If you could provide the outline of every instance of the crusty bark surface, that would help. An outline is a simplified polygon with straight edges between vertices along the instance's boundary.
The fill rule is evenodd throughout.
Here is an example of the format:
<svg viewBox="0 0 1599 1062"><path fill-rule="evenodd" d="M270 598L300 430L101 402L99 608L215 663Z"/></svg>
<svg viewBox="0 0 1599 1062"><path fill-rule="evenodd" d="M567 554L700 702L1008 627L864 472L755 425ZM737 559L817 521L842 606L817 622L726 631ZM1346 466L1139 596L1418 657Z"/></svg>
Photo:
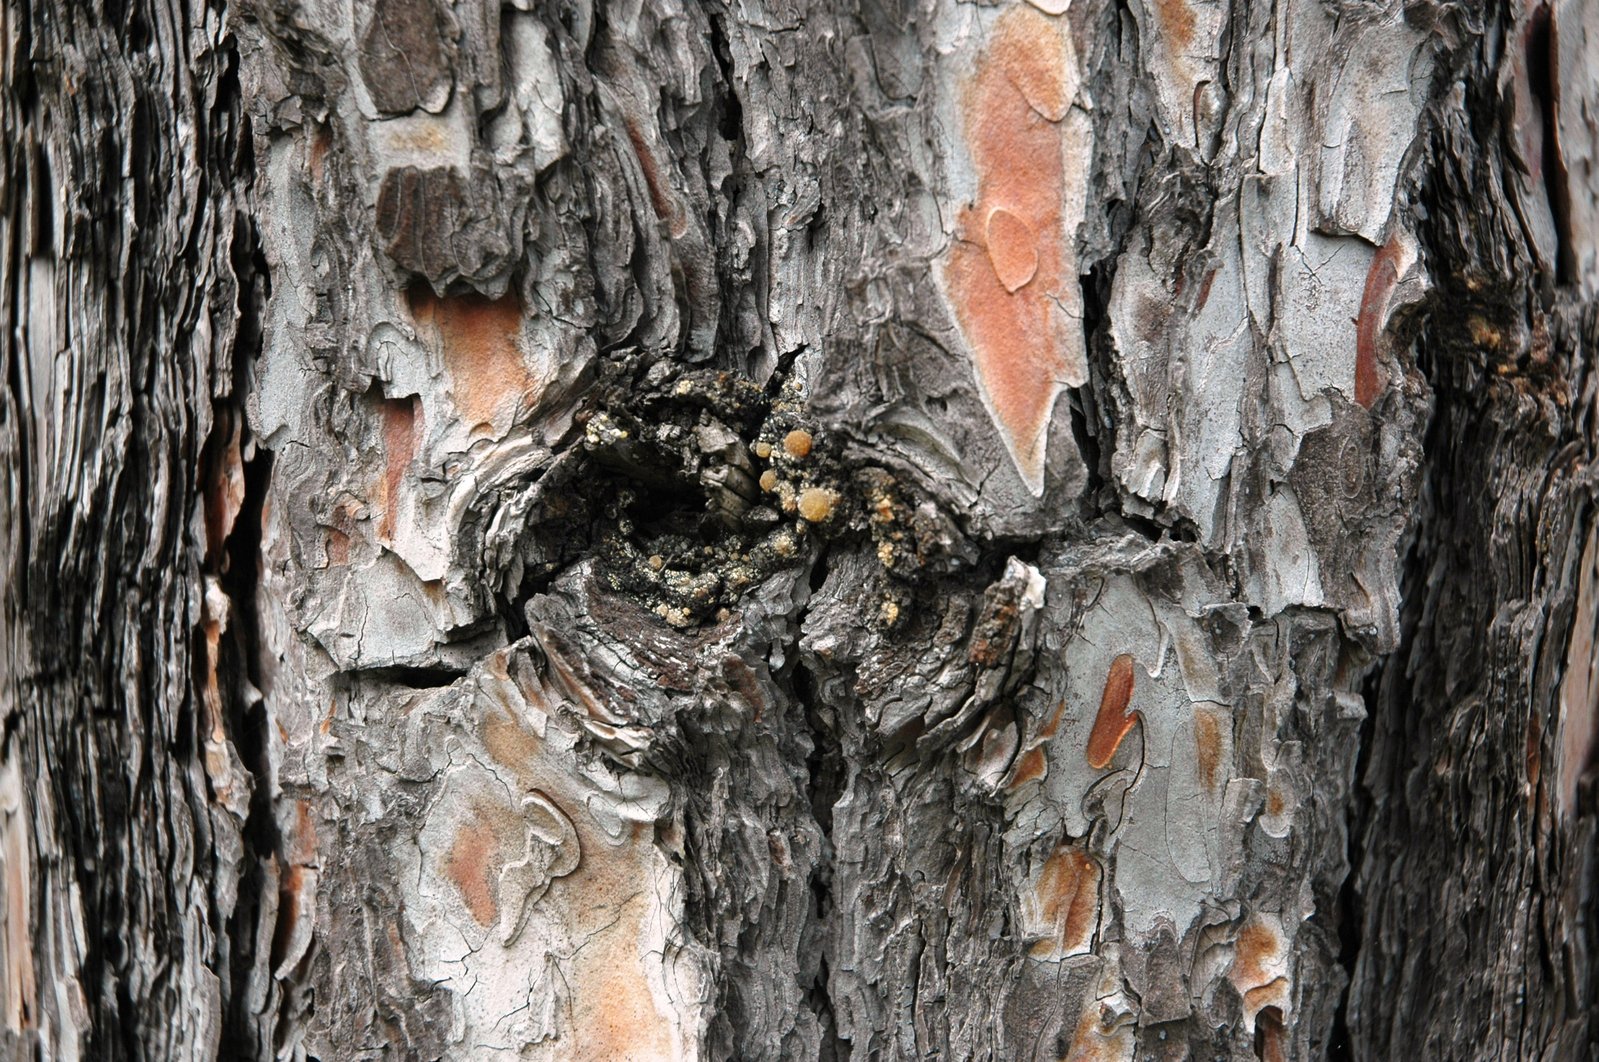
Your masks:
<svg viewBox="0 0 1599 1062"><path fill-rule="evenodd" d="M0 1015L10 1049L52 1058L1025 1059L1579 1058L1596 1051L1594 754L1599 558L1592 501L1599 227L1599 18L1591 5L1013 0L997 3L381 0L133 3L115 10L56 0L0 12L0 531L6 543L0 625Z"/></svg>

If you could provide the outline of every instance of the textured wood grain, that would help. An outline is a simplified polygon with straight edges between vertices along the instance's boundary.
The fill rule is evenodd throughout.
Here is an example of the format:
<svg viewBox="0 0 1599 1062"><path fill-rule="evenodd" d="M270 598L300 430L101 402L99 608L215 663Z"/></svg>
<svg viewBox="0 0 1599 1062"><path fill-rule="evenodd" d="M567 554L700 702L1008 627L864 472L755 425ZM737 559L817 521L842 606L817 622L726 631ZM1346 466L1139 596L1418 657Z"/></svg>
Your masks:
<svg viewBox="0 0 1599 1062"><path fill-rule="evenodd" d="M373 0L353 3L40 0L0 14L0 1054L42 1058L997 1059L1583 1058L1595 1053L1595 432L1599 185L1594 5L1010 0L1001 3Z"/></svg>

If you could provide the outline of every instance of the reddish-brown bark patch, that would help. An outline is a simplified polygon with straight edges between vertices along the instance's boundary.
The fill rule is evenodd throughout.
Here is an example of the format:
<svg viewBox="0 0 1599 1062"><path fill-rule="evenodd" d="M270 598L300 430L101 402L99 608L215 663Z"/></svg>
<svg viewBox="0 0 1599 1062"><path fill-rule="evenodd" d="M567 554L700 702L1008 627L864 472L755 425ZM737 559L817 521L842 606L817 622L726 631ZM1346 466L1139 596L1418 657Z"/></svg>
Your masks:
<svg viewBox="0 0 1599 1062"><path fill-rule="evenodd" d="M1025 5L1002 15L963 98L968 149L979 181L978 203L960 212L957 240L948 257L946 290L974 356L976 373L999 425L1028 480L1042 481L1043 433L1059 385L1069 368L1068 322L1057 300L1064 286L1076 283L1062 207L1067 177L1061 121L1071 105L1065 67L1072 59L1060 23Z"/></svg>
<svg viewBox="0 0 1599 1062"><path fill-rule="evenodd" d="M1215 280L1220 271L1219 265L1207 271L1201 283L1195 306L1195 312L1202 311L1207 304L1212 292Z"/></svg>
<svg viewBox="0 0 1599 1062"><path fill-rule="evenodd" d="M1009 785L1011 789L1033 780L1043 778L1047 772L1047 758L1043 747L1032 749L1020 757Z"/></svg>
<svg viewBox="0 0 1599 1062"><path fill-rule="evenodd" d="M1092 858L1080 849L1069 845L1061 845L1046 861L1035 890L1035 902L1044 921L1056 927L1053 939L1037 941L1030 951L1036 956L1081 954L1088 951L1097 922L1099 904L1098 893L1101 876L1098 866Z"/></svg>
<svg viewBox="0 0 1599 1062"><path fill-rule="evenodd" d="M414 396L408 398L379 400L386 463L383 481L383 506L378 528L379 541L391 543L396 525L401 481L417 452L420 439L423 418L419 399Z"/></svg>
<svg viewBox="0 0 1599 1062"><path fill-rule="evenodd" d="M318 842L310 801L296 800L295 813L295 823L290 845L286 855L291 864L299 866L311 866L316 865Z"/></svg>
<svg viewBox="0 0 1599 1062"><path fill-rule="evenodd" d="M1048 770L1047 741L1055 735L1064 716L1066 702L1060 701L1050 720L1034 737L1023 754L1018 758L1012 774L1006 784L1007 788L1013 789L1029 781L1046 777Z"/></svg>
<svg viewBox="0 0 1599 1062"><path fill-rule="evenodd" d="M297 932L301 920L314 914L308 910L308 873L317 863L317 835L310 802L302 799L296 801L294 821L282 853L285 865L279 884L279 911L277 923L274 928L271 959L274 967L282 960Z"/></svg>
<svg viewBox="0 0 1599 1062"><path fill-rule="evenodd" d="M351 539L349 534L337 528L329 528L326 548L329 565L342 566L348 564L350 555Z"/></svg>
<svg viewBox="0 0 1599 1062"><path fill-rule="evenodd" d="M1385 320L1388 300L1399 280L1398 268L1400 246L1397 237L1390 240L1375 254L1365 282L1360 310L1357 320L1355 379L1355 399L1363 407L1369 409L1380 393L1381 383L1377 361L1379 340Z"/></svg>
<svg viewBox="0 0 1599 1062"><path fill-rule="evenodd" d="M675 239L682 237L687 231L687 220L682 206L662 175L661 168L640 127L633 118L624 118L624 126L630 143L639 162L653 208L658 218L667 225L669 234Z"/></svg>
<svg viewBox="0 0 1599 1062"><path fill-rule="evenodd" d="M305 889L305 870L301 867L291 865L285 869L279 883L279 899L277 921L274 927L271 954L271 961L275 967L287 951L289 943L293 938L301 918L307 913L302 910L302 899Z"/></svg>
<svg viewBox="0 0 1599 1062"><path fill-rule="evenodd" d="M1234 958L1229 977L1244 1002L1244 1011L1251 1021L1266 1008L1275 1007L1282 1011L1288 1006L1289 990L1286 962L1288 942L1273 918L1257 916L1250 918L1240 929L1234 943Z"/></svg>
<svg viewBox="0 0 1599 1062"><path fill-rule="evenodd" d="M499 841L489 823L480 817L460 826L445 862L445 873L459 893L463 902L476 922L485 926L493 924L499 914L495 875L499 867Z"/></svg>
<svg viewBox="0 0 1599 1062"><path fill-rule="evenodd" d="M1257 1017L1257 1022L1254 1043L1255 1055L1263 1062L1284 1062L1286 1056L1284 1048L1284 1025L1282 1010L1275 1006L1268 1006L1263 1008Z"/></svg>
<svg viewBox="0 0 1599 1062"><path fill-rule="evenodd" d="M1160 24L1170 50L1174 55L1183 53L1192 42L1195 25L1195 16L1185 0L1156 0L1156 10Z"/></svg>
<svg viewBox="0 0 1599 1062"><path fill-rule="evenodd" d="M1219 787L1221 780L1222 743L1221 722L1210 711L1196 711L1193 718L1197 760L1201 782L1209 790L1214 791Z"/></svg>
<svg viewBox="0 0 1599 1062"><path fill-rule="evenodd" d="M533 398L533 381L522 354L521 333L524 314L519 298L512 293L494 300L475 294L438 298L427 285L417 284L408 291L411 313L419 326L432 331L451 377L455 407L470 427L490 428L505 401Z"/></svg>
<svg viewBox="0 0 1599 1062"><path fill-rule="evenodd" d="M1236 983L1249 986L1257 986L1266 980L1265 964L1274 958L1282 945L1281 936L1268 924L1259 920L1252 920L1241 927L1235 942L1235 956L1232 976Z"/></svg>
<svg viewBox="0 0 1599 1062"><path fill-rule="evenodd" d="M1087 1001L1075 1030L1072 1042L1063 1062L1125 1062L1132 1049L1130 1030L1115 1025L1113 1015L1092 996Z"/></svg>
<svg viewBox="0 0 1599 1062"><path fill-rule="evenodd" d="M221 551L243 505L246 490L240 442L240 424L236 416L224 412L219 418L202 464L204 471L204 500L203 509L206 532L206 561L213 569L220 564Z"/></svg>
<svg viewBox="0 0 1599 1062"><path fill-rule="evenodd" d="M318 125L310 140L308 155L308 168L314 183L321 184L324 172L324 164L332 142L331 130L325 125Z"/></svg>
<svg viewBox="0 0 1599 1062"><path fill-rule="evenodd" d="M1047 739L1053 737L1057 732L1065 713L1065 701L1063 700L1057 703L1057 707L1049 722L1039 733L1039 739Z"/></svg>
<svg viewBox="0 0 1599 1062"><path fill-rule="evenodd" d="M1139 717L1137 712L1128 713L1127 709L1134 689L1134 660L1130 654L1120 654L1112 663L1108 671L1101 702L1086 748L1087 762L1094 768L1102 768L1108 765L1125 737Z"/></svg>

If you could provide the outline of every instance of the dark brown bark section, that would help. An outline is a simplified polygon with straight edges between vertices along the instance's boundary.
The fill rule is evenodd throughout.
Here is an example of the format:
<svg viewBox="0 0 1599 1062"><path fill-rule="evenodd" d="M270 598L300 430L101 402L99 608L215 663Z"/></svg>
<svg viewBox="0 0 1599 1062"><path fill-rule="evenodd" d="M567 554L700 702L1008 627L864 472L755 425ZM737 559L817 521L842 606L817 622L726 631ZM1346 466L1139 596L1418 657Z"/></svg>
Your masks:
<svg viewBox="0 0 1599 1062"><path fill-rule="evenodd" d="M1583 717L1562 718L1561 685L1568 668L1588 666L1574 655L1579 592L1585 547L1595 523L1596 306L1538 255L1512 204L1509 111L1495 82L1478 74L1510 60L1497 49L1502 29L1491 25L1462 52L1468 87L1462 108L1439 111L1427 148L1424 232L1436 288L1416 349L1431 391L1425 487L1405 571L1404 641L1373 682L1356 856L1354 981L1349 1003L1353 1058L1589 1058L1599 1053L1599 982L1595 934L1599 876L1595 765L1562 755L1562 736Z"/></svg>
<svg viewBox="0 0 1599 1062"><path fill-rule="evenodd" d="M247 720L249 680L226 594L249 596L255 564L248 532L237 531L249 444L238 389L262 290L246 204L251 140L243 134L237 63L220 4L17 2L0 14L0 351L0 449L5 465L0 653L8 655L4 755L21 762L33 839L30 955L8 955L8 963L33 962L38 986L13 1043L52 1058L73 1049L93 1058L168 1058L194 1051L262 1052L253 1029L265 960L255 923L264 864L245 830L252 784L228 741L249 757L259 747L260 710ZM206 601L205 579L218 579L222 594ZM81 917L81 957L69 927Z"/></svg>

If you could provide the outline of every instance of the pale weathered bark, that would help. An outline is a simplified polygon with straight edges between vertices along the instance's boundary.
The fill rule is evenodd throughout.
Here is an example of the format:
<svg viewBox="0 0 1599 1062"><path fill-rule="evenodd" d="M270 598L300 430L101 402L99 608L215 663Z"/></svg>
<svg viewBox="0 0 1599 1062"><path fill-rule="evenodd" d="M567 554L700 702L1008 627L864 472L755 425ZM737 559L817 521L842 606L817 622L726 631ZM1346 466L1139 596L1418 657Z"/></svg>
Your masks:
<svg viewBox="0 0 1599 1062"><path fill-rule="evenodd" d="M1595 761L1599 553L1594 471L1599 274L1599 6L1241 0L609 2L8 0L0 12L0 530L6 545L0 628L0 1023L14 1055L53 1058L1584 1058L1597 1052Z"/></svg>

